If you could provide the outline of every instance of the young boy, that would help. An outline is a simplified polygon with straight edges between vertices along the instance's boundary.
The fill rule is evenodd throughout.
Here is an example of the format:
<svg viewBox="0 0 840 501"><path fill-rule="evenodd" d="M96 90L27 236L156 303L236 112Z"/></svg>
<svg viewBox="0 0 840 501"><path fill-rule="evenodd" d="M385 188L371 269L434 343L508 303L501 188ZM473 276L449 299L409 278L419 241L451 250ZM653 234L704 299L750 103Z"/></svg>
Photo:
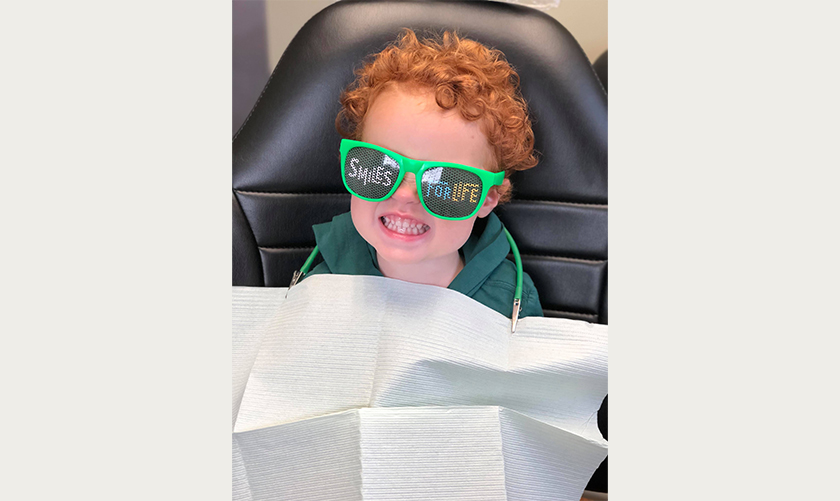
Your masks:
<svg viewBox="0 0 840 501"><path fill-rule="evenodd" d="M439 41L419 39L407 28L396 42L381 52L357 72L358 78L341 94L342 107L335 126L344 139L341 146L342 176L351 196L351 212L336 216L331 222L313 226L317 244L323 259L309 274L327 273L383 276L418 283L447 287L462 293L511 318L517 267L506 258L511 248L493 208L510 198L510 173L531 168L538 163L533 153L533 136L525 102L518 92L518 76L499 52L448 32ZM520 317L543 315L538 294L529 276L524 274Z"/></svg>

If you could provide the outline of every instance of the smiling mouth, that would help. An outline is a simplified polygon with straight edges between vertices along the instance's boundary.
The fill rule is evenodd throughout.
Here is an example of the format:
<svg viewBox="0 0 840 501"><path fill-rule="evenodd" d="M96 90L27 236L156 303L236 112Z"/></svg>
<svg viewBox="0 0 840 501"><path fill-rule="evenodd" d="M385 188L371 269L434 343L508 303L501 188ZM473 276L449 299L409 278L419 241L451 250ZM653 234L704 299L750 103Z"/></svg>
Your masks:
<svg viewBox="0 0 840 501"><path fill-rule="evenodd" d="M385 227L390 230L401 234L410 235L420 235L426 233L430 228L429 226L414 220L401 218L392 216L383 216L379 219Z"/></svg>

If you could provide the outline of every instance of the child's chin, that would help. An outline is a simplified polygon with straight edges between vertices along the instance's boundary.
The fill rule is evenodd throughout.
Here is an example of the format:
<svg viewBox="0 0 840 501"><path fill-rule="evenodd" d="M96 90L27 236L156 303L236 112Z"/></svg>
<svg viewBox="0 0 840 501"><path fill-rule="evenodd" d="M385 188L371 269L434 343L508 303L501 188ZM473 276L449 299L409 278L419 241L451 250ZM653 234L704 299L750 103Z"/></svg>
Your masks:
<svg viewBox="0 0 840 501"><path fill-rule="evenodd" d="M397 249L385 248L376 248L378 259L386 260L386 261L392 264L401 265L413 265L418 264L424 261L425 256L420 254L421 253L402 251Z"/></svg>

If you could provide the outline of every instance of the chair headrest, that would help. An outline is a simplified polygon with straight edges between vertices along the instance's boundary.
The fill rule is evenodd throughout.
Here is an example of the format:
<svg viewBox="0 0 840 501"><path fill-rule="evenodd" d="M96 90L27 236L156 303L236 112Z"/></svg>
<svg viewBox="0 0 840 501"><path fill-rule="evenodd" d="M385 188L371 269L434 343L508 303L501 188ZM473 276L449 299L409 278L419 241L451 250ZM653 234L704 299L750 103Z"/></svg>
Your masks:
<svg viewBox="0 0 840 501"><path fill-rule="evenodd" d="M334 127L340 93L354 78L354 73L366 56L378 52L395 39L402 27L411 27L419 34L455 29L461 35L502 51L521 77L522 93L529 105L535 136L535 148L541 155L538 167L513 175L515 199L592 204L607 204L607 97L578 43L557 21L540 11L515 5L492 2L414 1L385 1L365 2L343 1L329 6L307 22L286 49L251 114L237 133L233 144L234 188L243 191L301 193L345 193L336 171L340 138Z"/></svg>

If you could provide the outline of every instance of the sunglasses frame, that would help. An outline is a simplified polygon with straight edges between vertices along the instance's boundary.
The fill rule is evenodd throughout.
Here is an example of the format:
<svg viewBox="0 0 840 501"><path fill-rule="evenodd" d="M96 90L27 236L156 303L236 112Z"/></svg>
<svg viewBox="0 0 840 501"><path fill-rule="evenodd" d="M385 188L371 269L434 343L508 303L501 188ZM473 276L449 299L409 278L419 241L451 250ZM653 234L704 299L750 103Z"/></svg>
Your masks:
<svg viewBox="0 0 840 501"><path fill-rule="evenodd" d="M482 206L491 186L498 186L503 184L504 178L504 172L493 173L482 169L461 164L433 161L422 161L409 158L374 144L348 139L342 139L340 145L341 172L342 180L346 188L352 195L364 200L372 202L381 202L391 197L401 185L406 173L413 173L415 176L417 192L421 204L428 213L437 218L447 220L464 220L473 217ZM475 208L469 215L461 217L448 217L439 215L431 211L426 204L422 192L422 179L424 172L436 167L446 167L459 169L477 175L481 181L482 189L481 195ZM350 188L346 181L345 164L348 152L355 147L363 147L379 151L397 162L400 168L398 176L393 186L386 196L379 198L369 198L359 195Z"/></svg>

